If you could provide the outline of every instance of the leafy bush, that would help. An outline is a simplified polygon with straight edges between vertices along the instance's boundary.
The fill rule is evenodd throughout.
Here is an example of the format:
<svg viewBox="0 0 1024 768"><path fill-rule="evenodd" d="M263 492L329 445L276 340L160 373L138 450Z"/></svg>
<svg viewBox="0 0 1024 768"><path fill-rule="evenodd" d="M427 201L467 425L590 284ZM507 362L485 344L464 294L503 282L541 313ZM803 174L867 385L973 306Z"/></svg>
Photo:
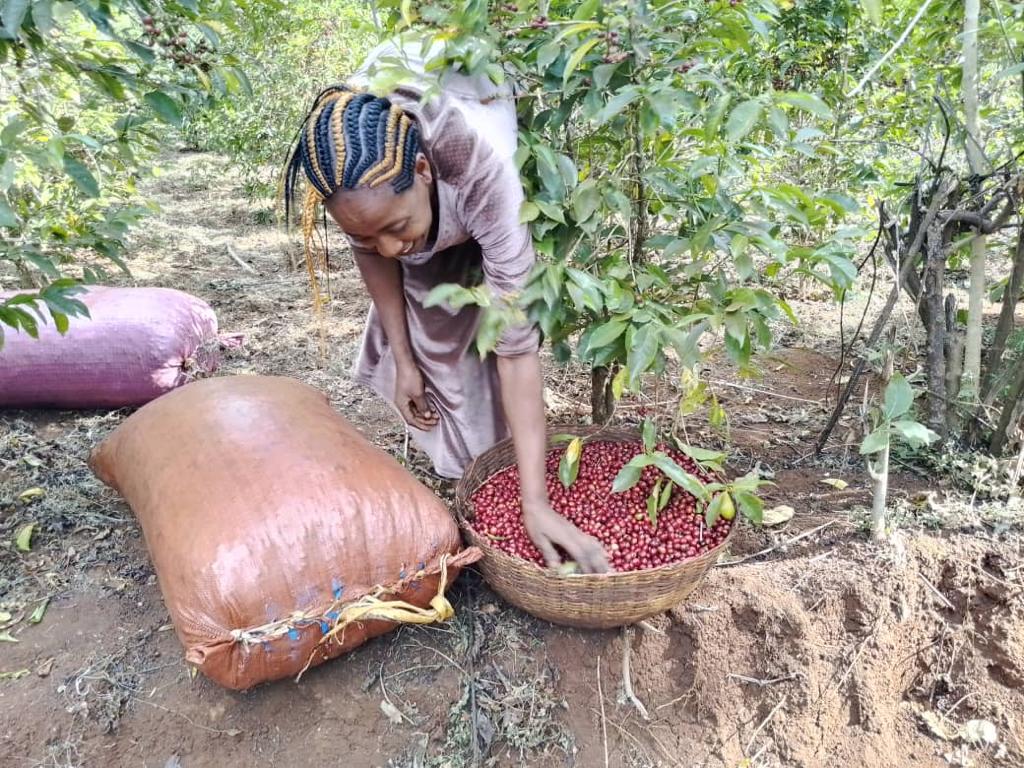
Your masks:
<svg viewBox="0 0 1024 768"><path fill-rule="evenodd" d="M251 3L232 35L225 40L225 50L245 64L256 96L246 91L231 94L207 108L199 107L188 112L185 135L194 146L227 154L230 164L240 172L247 195L253 200L275 196L277 177L293 135L316 93L330 83L344 80L359 64L376 37L367 4L352 0L332 0L325 2L269 0Z"/></svg>
<svg viewBox="0 0 1024 768"><path fill-rule="evenodd" d="M219 37L233 23L236 6L228 1L155 2L124 0L94 4L37 0L5 2L0 37L0 64L4 72L0 91L0 279L30 289L0 303L0 345L4 325L34 335L43 316L37 305L46 304L60 329L66 329L69 316L85 313L84 305L74 299L80 277L90 281L102 278L108 265L127 270L122 258L125 233L149 208L136 189L139 179L147 172L157 152L167 147L167 125L179 127L186 104L249 88L233 57L218 54Z"/></svg>

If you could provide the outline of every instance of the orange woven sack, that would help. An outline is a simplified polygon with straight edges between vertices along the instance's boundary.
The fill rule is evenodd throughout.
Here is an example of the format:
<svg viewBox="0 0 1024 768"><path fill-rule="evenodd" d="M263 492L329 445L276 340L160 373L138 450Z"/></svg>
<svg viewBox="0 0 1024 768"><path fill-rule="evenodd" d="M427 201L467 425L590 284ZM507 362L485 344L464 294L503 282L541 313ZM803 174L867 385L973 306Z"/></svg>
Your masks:
<svg viewBox="0 0 1024 768"><path fill-rule="evenodd" d="M459 531L442 502L389 456L376 448L331 408L324 394L293 379L239 376L196 381L153 401L131 416L94 450L89 463L99 478L124 496L140 521L169 613L188 660L210 678L232 689L245 689L262 682L300 674L306 667L339 655L403 622L427 623L450 617L452 610L443 594L462 566L479 558L478 549L461 550Z"/></svg>

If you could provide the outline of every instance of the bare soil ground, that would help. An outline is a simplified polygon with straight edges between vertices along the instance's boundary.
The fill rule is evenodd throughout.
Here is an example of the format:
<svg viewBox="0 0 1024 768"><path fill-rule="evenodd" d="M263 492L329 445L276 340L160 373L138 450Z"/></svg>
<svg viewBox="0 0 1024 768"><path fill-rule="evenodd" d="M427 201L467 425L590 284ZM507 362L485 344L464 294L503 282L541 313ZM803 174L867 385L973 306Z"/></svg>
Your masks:
<svg viewBox="0 0 1024 768"><path fill-rule="evenodd" d="M681 766L690 767L1024 766L1024 565L1020 502L971 501L918 467L896 474L892 496L901 531L884 547L867 542L863 511L870 493L855 450L859 440L852 411L821 458L812 449L835 394L828 389L838 355L837 311L814 297L791 297L804 323L783 333L783 349L763 363L765 378L742 382L725 364L710 371L716 390L730 412L735 473L757 465L775 476L768 504L789 504L797 514L780 528L742 531L730 553L684 605L627 632L570 630L542 623L501 602L472 571L452 591L458 617L445 626L401 629L308 673L299 684L282 682L235 694L190 673L169 623L139 530L127 505L94 478L84 463L88 452L126 413L0 413L0 766L222 768L233 766ZM186 153L169 159L168 173L150 186L163 208L133 239L133 283L186 289L214 305L224 331L245 333L244 348L228 352L220 375L281 374L301 378L328 393L336 407L382 447L402 457L405 432L393 409L347 378L368 303L348 255L337 251L324 361L303 273L293 271L286 238L258 218L214 157ZM547 400L553 421L580 422L586 417L585 377L550 365ZM619 418L673 411L671 391L625 401ZM37 524L30 553L18 552L12 540L29 521ZM412 450L409 465L444 495L451 491L429 478L423 457ZM698 421L688 424L690 440L712 443L719 437ZM647 717L624 695L624 658L629 655L630 681ZM228 245L255 270L246 272L228 256ZM380 706L386 701L402 712L394 724ZM846 315L850 331L866 297ZM822 482L823 477L845 480L842 490Z"/></svg>

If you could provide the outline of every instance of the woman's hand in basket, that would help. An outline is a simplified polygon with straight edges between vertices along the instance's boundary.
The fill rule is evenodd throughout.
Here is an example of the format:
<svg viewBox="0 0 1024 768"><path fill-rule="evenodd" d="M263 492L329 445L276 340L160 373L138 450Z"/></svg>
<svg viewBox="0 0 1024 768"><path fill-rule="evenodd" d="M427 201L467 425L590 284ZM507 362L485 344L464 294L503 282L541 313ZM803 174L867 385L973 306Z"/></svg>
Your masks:
<svg viewBox="0 0 1024 768"><path fill-rule="evenodd" d="M578 565L584 573L604 573L610 570L606 553L598 540L582 532L567 519L553 510L548 503L539 503L533 504L523 503L524 525L527 532L544 557L549 567L556 567L562 563L555 546L561 547Z"/></svg>

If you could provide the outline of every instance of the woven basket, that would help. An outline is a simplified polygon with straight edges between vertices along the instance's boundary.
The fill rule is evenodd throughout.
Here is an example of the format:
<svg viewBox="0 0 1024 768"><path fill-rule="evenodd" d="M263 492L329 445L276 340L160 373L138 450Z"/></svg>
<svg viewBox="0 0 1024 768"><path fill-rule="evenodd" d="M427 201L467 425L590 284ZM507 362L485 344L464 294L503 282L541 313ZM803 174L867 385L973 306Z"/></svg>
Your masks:
<svg viewBox="0 0 1024 768"><path fill-rule="evenodd" d="M713 550L683 562L635 572L599 574L561 574L503 552L469 526L474 513L471 496L493 475L516 462L512 440L505 440L481 455L471 463L456 489L456 515L469 543L480 548L484 553L477 565L484 578L504 599L531 614L554 623L581 628L608 628L631 624L669 610L684 600L699 584L729 542L736 527L732 526L725 540ZM642 442L638 430L604 427L561 427L547 429L548 447L554 447L553 435L565 434L611 442Z"/></svg>

